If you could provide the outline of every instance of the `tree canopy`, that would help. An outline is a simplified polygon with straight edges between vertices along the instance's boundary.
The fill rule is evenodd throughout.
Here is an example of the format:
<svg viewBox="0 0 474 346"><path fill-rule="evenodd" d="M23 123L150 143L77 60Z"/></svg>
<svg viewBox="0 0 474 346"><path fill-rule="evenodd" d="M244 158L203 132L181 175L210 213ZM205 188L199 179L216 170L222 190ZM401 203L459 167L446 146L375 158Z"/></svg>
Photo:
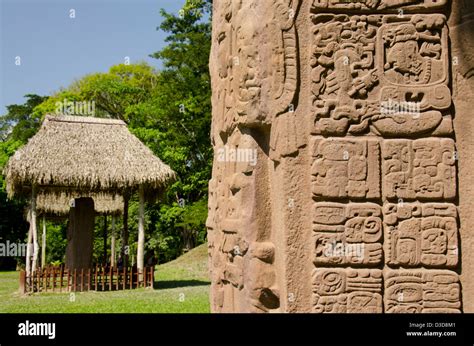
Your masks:
<svg viewBox="0 0 474 346"><path fill-rule="evenodd" d="M93 73L79 78L70 85L49 96L27 95L25 103L7 106L7 113L0 118L0 169L4 166L9 157L37 131L46 114L58 112L58 105L65 102L94 102L94 116L120 119L126 122L132 132L177 173L179 179L169 188L161 203L146 205L147 249L163 261L173 259L183 252L205 241L206 229L208 182L211 174L212 154L210 139L211 107L211 95L208 63L211 41L211 0L188 0L180 13L173 14L161 9L162 23L157 29L167 32L166 45L162 50L149 54L153 58L161 60L163 68L159 71L145 62L112 66L107 73ZM23 219L24 202L19 200L7 201L3 177L0 177L0 236L25 239L27 227ZM62 261L61 255L64 243L65 224L48 224L48 241L54 242L48 252L48 261ZM137 236L136 216L138 212L138 202L132 197L130 205L130 239ZM97 225L96 244L101 244L101 231ZM6 231L16 229L15 237ZM102 251L97 249L96 258L100 258ZM23 226L13 228L12 223Z"/></svg>

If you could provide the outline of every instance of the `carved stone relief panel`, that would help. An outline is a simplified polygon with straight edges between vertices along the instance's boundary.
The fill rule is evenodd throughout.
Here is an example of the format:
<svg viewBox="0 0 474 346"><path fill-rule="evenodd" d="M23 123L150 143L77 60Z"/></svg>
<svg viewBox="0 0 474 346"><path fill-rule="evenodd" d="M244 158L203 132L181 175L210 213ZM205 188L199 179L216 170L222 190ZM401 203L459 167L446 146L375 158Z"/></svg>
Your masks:
<svg viewBox="0 0 474 346"><path fill-rule="evenodd" d="M349 266L376 266L381 264L383 256L382 243L382 214L380 206L370 203L351 204L327 203L315 203L313 211L313 227L315 243L315 257L314 262L316 265Z"/></svg>
<svg viewBox="0 0 474 346"><path fill-rule="evenodd" d="M465 38L454 37L452 22L460 3L446 0L220 0L214 2L212 63L213 105L212 139L214 147L247 148L259 150L258 162L255 166L216 161L210 183L208 229L212 284L212 310L220 312L377 312L459 312L472 307L460 287L471 287L472 261L461 248L471 245L469 208L471 204L469 185L470 154L468 98L473 94L466 89L471 52ZM465 46L467 58L452 57L454 47L459 55ZM464 107L459 112L460 98Z"/></svg>
<svg viewBox="0 0 474 346"><path fill-rule="evenodd" d="M319 268L314 270L313 275L313 312L322 313L382 313L382 271L375 269L346 269L324 268Z"/></svg>
<svg viewBox="0 0 474 346"><path fill-rule="evenodd" d="M383 194L387 199L426 200L453 200L456 196L456 152L454 140L447 138L425 138L412 141L403 139L385 140L382 145L383 173Z"/></svg>
<svg viewBox="0 0 474 346"><path fill-rule="evenodd" d="M448 35L445 16L436 14L426 15L369 15L317 14L312 17L314 35L311 80L312 78L314 126L311 133L318 135L343 136L347 134L358 135L369 133L386 137L409 137L429 134L439 136L452 135L451 93L448 87L449 78Z"/></svg>
<svg viewBox="0 0 474 346"><path fill-rule="evenodd" d="M398 204L385 204L384 209L385 237L386 251L385 250L387 264L391 266L414 267L423 266L427 268L431 267L454 268L458 265L458 259L459 255L458 246L457 210L454 204L438 203L402 203Z"/></svg>
<svg viewBox="0 0 474 346"><path fill-rule="evenodd" d="M423 10L433 10L441 8L447 4L447 0L313 0L313 10L316 11L326 10L337 11L350 11L355 10L367 12L368 11L393 11L402 9L406 11Z"/></svg>
<svg viewBox="0 0 474 346"><path fill-rule="evenodd" d="M369 139L342 139L332 138L328 139L317 137L312 138L312 148L313 162L311 171L312 177L312 190L314 198L319 199L329 198L330 199L343 199L347 198L362 199L372 199L380 197L380 149L378 141Z"/></svg>
<svg viewBox="0 0 474 346"><path fill-rule="evenodd" d="M398 271L392 271L385 276L385 283L384 300L385 312L392 313L447 313L460 312L461 307L459 278L457 274L453 272L445 270L421 270L405 271L402 270Z"/></svg>

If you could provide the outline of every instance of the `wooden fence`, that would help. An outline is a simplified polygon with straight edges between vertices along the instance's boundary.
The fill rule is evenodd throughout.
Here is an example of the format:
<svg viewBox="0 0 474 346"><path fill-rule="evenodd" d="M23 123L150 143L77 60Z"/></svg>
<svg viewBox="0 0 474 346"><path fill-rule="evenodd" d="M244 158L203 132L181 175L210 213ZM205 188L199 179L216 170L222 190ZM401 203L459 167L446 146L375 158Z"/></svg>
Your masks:
<svg viewBox="0 0 474 346"><path fill-rule="evenodd" d="M38 292L80 292L93 290L96 291L107 291L132 289L142 287L153 287L154 279L154 267L145 267L140 274L136 268L124 268L96 266L97 267L89 269L71 270L61 267L47 267L36 270L31 276L27 276L25 271L20 271L20 289L24 294Z"/></svg>

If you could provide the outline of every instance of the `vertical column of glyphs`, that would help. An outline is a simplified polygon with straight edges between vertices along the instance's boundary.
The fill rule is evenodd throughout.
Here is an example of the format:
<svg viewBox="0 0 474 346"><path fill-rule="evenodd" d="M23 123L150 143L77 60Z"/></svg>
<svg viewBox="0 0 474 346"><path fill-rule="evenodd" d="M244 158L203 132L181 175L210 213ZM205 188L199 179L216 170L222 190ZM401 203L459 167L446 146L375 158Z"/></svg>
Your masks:
<svg viewBox="0 0 474 346"><path fill-rule="evenodd" d="M459 263L456 164L457 159L452 122L453 112L449 78L450 60L445 11L447 0L314 0L312 7L312 113L313 127L311 131L313 220L314 263L313 286L313 312L461 312L459 277L456 271Z"/></svg>
<svg viewBox="0 0 474 346"><path fill-rule="evenodd" d="M272 222L272 202L270 198L270 163L297 152L298 145L293 107L293 101L297 85L297 43L294 22L300 0L276 0L272 1L250 0L220 0L213 3L213 25L211 63L213 118L211 136L215 154L212 178L209 185L209 213L207 221L211 279L211 311L216 312L262 312L279 311L281 285L278 279L283 273L276 263L277 239Z"/></svg>

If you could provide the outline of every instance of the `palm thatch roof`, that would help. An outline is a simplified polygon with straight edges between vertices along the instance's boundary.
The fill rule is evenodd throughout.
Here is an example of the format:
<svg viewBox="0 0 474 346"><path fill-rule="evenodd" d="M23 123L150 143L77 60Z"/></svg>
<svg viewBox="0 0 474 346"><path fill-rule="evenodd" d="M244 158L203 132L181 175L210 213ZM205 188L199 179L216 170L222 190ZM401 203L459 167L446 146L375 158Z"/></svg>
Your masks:
<svg viewBox="0 0 474 346"><path fill-rule="evenodd" d="M5 168L7 191L10 197L20 194L29 195L32 185L37 186L39 191L57 194L65 193L68 198L78 193L99 192L110 194L122 194L128 191L133 191L142 185L148 198L161 193L168 183L176 177L174 171L160 160L152 151L131 134L123 121L90 117L68 116L63 115L55 116L47 115L37 134L30 139L26 145L18 150L10 159Z"/></svg>
<svg viewBox="0 0 474 346"><path fill-rule="evenodd" d="M124 202L122 196L116 196L99 193L94 193L89 195L85 194L76 194L72 196L64 193L58 194L54 194L41 192L37 196L36 205L36 209L39 215L68 216L73 198L88 197L92 197L94 201L95 210L98 214L105 215L121 215L123 212Z"/></svg>

